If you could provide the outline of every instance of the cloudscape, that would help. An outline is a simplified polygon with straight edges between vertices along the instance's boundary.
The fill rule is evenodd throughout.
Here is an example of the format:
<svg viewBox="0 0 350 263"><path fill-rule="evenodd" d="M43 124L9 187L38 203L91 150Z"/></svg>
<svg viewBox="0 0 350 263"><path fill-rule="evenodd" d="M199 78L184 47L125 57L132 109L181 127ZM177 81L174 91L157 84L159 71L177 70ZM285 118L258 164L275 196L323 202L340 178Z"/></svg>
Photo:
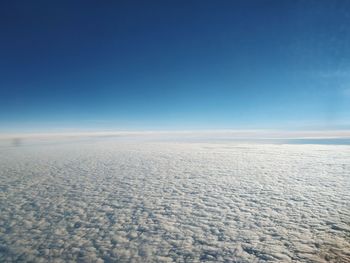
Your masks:
<svg viewBox="0 0 350 263"><path fill-rule="evenodd" d="M350 26L350 2L346 0L311 0L157 1L19 1L0 2L0 262L89 262L93 263L138 262L350 262Z"/></svg>

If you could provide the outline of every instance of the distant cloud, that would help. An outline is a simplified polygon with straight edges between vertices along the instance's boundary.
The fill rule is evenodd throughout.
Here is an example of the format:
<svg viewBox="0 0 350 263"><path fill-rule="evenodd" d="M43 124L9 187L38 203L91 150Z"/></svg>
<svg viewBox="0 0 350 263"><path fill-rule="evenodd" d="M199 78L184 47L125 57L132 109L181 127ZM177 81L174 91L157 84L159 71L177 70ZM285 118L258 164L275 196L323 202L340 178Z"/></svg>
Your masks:
<svg viewBox="0 0 350 263"><path fill-rule="evenodd" d="M8 133L4 134L0 134L0 139L12 139L16 138L31 139L57 140L64 139L88 138L111 137L125 138L144 139L155 139L153 140L162 139L185 139L189 140L194 139L203 139L201 140L210 139L245 139L249 140L260 139L310 139L315 138L320 139L325 138L350 138L350 130L289 130L259 130L206 130L194 131L190 130L176 131L119 131L79 132L47 133L24 133L22 134L18 133L12 134Z"/></svg>

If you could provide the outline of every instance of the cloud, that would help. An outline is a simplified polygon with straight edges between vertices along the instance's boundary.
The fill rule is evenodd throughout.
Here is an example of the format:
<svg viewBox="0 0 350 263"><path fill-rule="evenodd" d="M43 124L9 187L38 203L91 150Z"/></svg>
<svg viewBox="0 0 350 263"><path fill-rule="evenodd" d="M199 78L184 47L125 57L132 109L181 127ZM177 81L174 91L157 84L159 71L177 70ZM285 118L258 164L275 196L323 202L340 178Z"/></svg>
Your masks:
<svg viewBox="0 0 350 263"><path fill-rule="evenodd" d="M348 69L337 69L337 70L319 71L314 72L313 75L315 75L322 78L349 78L350 76L350 70Z"/></svg>
<svg viewBox="0 0 350 263"><path fill-rule="evenodd" d="M272 261L276 262L349 261L350 244L348 237L350 231L349 202L350 146L306 145L274 145L223 143L136 142L121 140L91 141L63 144L37 145L0 150L0 223L0 261L9 262L31 261L38 262L74 261L87 262L236 262Z"/></svg>
<svg viewBox="0 0 350 263"><path fill-rule="evenodd" d="M344 88L343 91L343 95L348 98L350 98L350 87L348 88Z"/></svg>
<svg viewBox="0 0 350 263"><path fill-rule="evenodd" d="M350 130L343 129L341 130L270 130L257 129L255 130L202 130L164 131L111 131L89 132L52 133L14 133L0 134L0 141L18 139L18 138L29 141L40 142L65 141L72 141L82 139L105 139L107 138L138 141L146 140L155 141L183 140L188 141L196 141L201 140L205 141L212 140L244 140L249 141L269 139L267 140L290 139L331 139L329 138L339 139L350 138Z"/></svg>

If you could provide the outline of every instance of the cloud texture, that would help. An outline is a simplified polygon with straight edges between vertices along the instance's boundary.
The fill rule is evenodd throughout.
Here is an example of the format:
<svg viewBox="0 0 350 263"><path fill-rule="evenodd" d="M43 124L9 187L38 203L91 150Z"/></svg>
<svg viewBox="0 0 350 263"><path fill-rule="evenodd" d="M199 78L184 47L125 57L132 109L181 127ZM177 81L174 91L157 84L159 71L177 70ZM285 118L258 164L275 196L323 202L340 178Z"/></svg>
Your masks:
<svg viewBox="0 0 350 263"><path fill-rule="evenodd" d="M224 143L189 143L101 141L87 141L68 144L12 147L0 150L0 262L201 262L205 261L222 262L303 262L350 262L350 146L308 145L267 145Z"/></svg>

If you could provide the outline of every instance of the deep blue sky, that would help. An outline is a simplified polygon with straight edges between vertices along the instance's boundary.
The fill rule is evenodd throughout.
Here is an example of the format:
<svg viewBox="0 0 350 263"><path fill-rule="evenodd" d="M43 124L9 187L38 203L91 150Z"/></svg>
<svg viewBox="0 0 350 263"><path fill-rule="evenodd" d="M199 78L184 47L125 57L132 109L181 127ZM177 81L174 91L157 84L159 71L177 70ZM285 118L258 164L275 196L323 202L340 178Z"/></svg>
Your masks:
<svg viewBox="0 0 350 263"><path fill-rule="evenodd" d="M0 131L55 129L176 129L301 128L305 127L334 129L350 127L350 1L309 0L299 1L232 1L167 1L1 1L0 9Z"/></svg>

